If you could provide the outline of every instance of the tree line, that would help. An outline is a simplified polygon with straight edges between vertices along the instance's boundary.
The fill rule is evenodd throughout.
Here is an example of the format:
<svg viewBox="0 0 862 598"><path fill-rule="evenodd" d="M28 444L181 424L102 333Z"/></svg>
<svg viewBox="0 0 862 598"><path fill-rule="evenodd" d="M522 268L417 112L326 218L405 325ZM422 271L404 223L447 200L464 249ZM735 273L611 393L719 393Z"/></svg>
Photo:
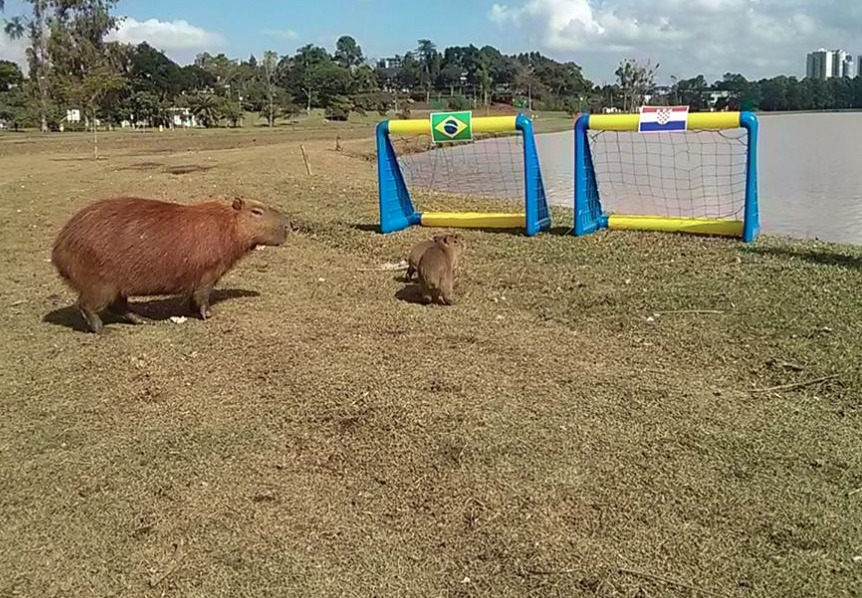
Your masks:
<svg viewBox="0 0 862 598"><path fill-rule="evenodd" d="M14 63L0 62L0 119L23 126L40 126L43 132L63 124L68 109L82 109L87 120L117 124L124 121L152 126L170 125L177 109L187 109L203 126L236 125L250 112L269 125L305 110L324 109L327 118L344 120L351 112L408 113L415 102L432 102L455 109L487 106L494 102L520 103L548 109L568 109L574 100L585 97L593 87L575 63L561 63L534 52L508 57L492 47L449 47L440 52L430 40L420 40L415 49L387 60L369 61L352 36L340 37L333 52L315 45L305 45L289 56L270 51L242 60L202 52L191 65L182 66L148 44L131 45L105 41L119 20L111 14L118 0L28 0L30 14L5 19L4 27L6 34L29 41L27 78Z"/></svg>
<svg viewBox="0 0 862 598"><path fill-rule="evenodd" d="M535 110L581 111L636 110L641 103L690 105L693 110L733 109L784 110L862 109L862 78L823 81L782 76L754 81L730 73L710 85L703 76L675 81L666 88L656 87L658 65L625 59L617 70L615 83L598 86L586 79L579 64L556 61L537 52L507 55L492 47L456 46L439 50L430 39L419 40L415 48L401 55L378 61L368 59L353 37L341 36L332 52L316 45L305 45L289 56L270 51L243 60L202 52L191 65L180 65L147 43L131 45L105 40L119 22L112 13L119 0L27 0L30 14L6 17L2 28L8 36L27 40L27 77L15 63L0 61L0 120L15 126L38 126L44 131L75 124L65 122L68 109L82 110L85 122L117 125L124 121L151 126L171 126L177 112L192 114L202 126L239 125L249 113L272 127L280 119L321 108L328 119L345 120L351 112L408 115L416 102L439 109L477 109L499 103Z"/></svg>

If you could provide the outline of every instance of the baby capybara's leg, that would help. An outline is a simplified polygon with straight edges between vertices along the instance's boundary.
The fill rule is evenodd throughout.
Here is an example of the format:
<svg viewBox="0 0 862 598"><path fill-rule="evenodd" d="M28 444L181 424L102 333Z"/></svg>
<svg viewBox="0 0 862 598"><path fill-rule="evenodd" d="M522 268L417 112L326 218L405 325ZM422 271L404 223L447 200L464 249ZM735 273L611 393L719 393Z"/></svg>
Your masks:
<svg viewBox="0 0 862 598"><path fill-rule="evenodd" d="M420 279L420 291L421 303L426 304L430 304L433 300L432 291L425 282L424 279Z"/></svg>
<svg viewBox="0 0 862 598"><path fill-rule="evenodd" d="M440 292L439 298L442 305L448 305L450 306L455 304L455 299L453 291L453 286L450 282L450 284L444 284L444 285Z"/></svg>
<svg viewBox="0 0 862 598"><path fill-rule="evenodd" d="M142 325L146 323L146 320L131 310L126 297L121 296L109 305L109 310L113 313L127 322L134 325Z"/></svg>

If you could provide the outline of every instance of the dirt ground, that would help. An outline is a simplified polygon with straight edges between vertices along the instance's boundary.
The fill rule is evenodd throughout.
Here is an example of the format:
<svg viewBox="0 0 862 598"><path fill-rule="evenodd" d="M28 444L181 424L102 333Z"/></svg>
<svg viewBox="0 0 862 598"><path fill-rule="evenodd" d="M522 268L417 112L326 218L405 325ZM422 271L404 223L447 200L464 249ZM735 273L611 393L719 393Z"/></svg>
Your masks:
<svg viewBox="0 0 862 598"><path fill-rule="evenodd" d="M97 163L87 135L0 135L0 308L0 596L37 598L90 596L265 597L755 597L862 596L862 373L862 250L764 237L751 247L732 240L614 232L578 239L567 233L572 215L557 209L553 231L531 238L511 233L464 231L468 246L456 307L418 306L400 274L380 267L401 260L428 229L379 235L370 127L346 124L232 131L115 133L103 136ZM155 322L141 328L113 322L102 337L84 333L70 293L49 264L50 245L65 220L92 199L130 193L184 202L244 194L282 208L298 228L285 246L252 253L219 284L212 321L171 321L185 309L179 298L137 299L133 304ZM306 146L313 174L306 175L299 144Z"/></svg>

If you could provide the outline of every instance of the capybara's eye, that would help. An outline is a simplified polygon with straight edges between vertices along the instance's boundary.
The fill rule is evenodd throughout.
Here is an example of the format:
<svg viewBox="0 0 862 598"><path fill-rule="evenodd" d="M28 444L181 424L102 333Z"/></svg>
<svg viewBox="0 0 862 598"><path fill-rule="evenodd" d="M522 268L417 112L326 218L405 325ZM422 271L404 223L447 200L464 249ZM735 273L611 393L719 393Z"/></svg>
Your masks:
<svg viewBox="0 0 862 598"><path fill-rule="evenodd" d="M262 209L258 208L252 208L251 211L252 214L259 217L264 215L264 211Z"/></svg>

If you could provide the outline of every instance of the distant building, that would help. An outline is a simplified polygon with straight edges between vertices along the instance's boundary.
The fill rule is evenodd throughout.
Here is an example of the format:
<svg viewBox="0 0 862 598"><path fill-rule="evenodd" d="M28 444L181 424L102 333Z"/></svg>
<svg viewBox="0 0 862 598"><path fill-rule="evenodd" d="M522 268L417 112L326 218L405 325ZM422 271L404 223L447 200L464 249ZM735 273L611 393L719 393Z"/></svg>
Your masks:
<svg viewBox="0 0 862 598"><path fill-rule="evenodd" d="M403 59L397 56L396 57L384 58L379 61L379 67L386 69L392 69L397 70L403 68Z"/></svg>
<svg viewBox="0 0 862 598"><path fill-rule="evenodd" d="M855 76L854 69L854 64L853 57L842 50L838 50L833 53L833 77L842 78L851 78Z"/></svg>
<svg viewBox="0 0 862 598"><path fill-rule="evenodd" d="M856 76L858 71L854 68L854 62L853 57L842 50L826 50L822 48L807 55L806 70L806 78L825 80L832 78L850 78ZM862 64L862 56L859 63Z"/></svg>
<svg viewBox="0 0 862 598"><path fill-rule="evenodd" d="M708 111L714 111L719 103L723 101L723 106L726 106L733 96L730 90L713 90L705 92L707 100Z"/></svg>
<svg viewBox="0 0 862 598"><path fill-rule="evenodd" d="M167 112L170 118L170 123L172 127L181 127L188 128L197 126L197 121L194 114L187 108L172 107L168 109Z"/></svg>

